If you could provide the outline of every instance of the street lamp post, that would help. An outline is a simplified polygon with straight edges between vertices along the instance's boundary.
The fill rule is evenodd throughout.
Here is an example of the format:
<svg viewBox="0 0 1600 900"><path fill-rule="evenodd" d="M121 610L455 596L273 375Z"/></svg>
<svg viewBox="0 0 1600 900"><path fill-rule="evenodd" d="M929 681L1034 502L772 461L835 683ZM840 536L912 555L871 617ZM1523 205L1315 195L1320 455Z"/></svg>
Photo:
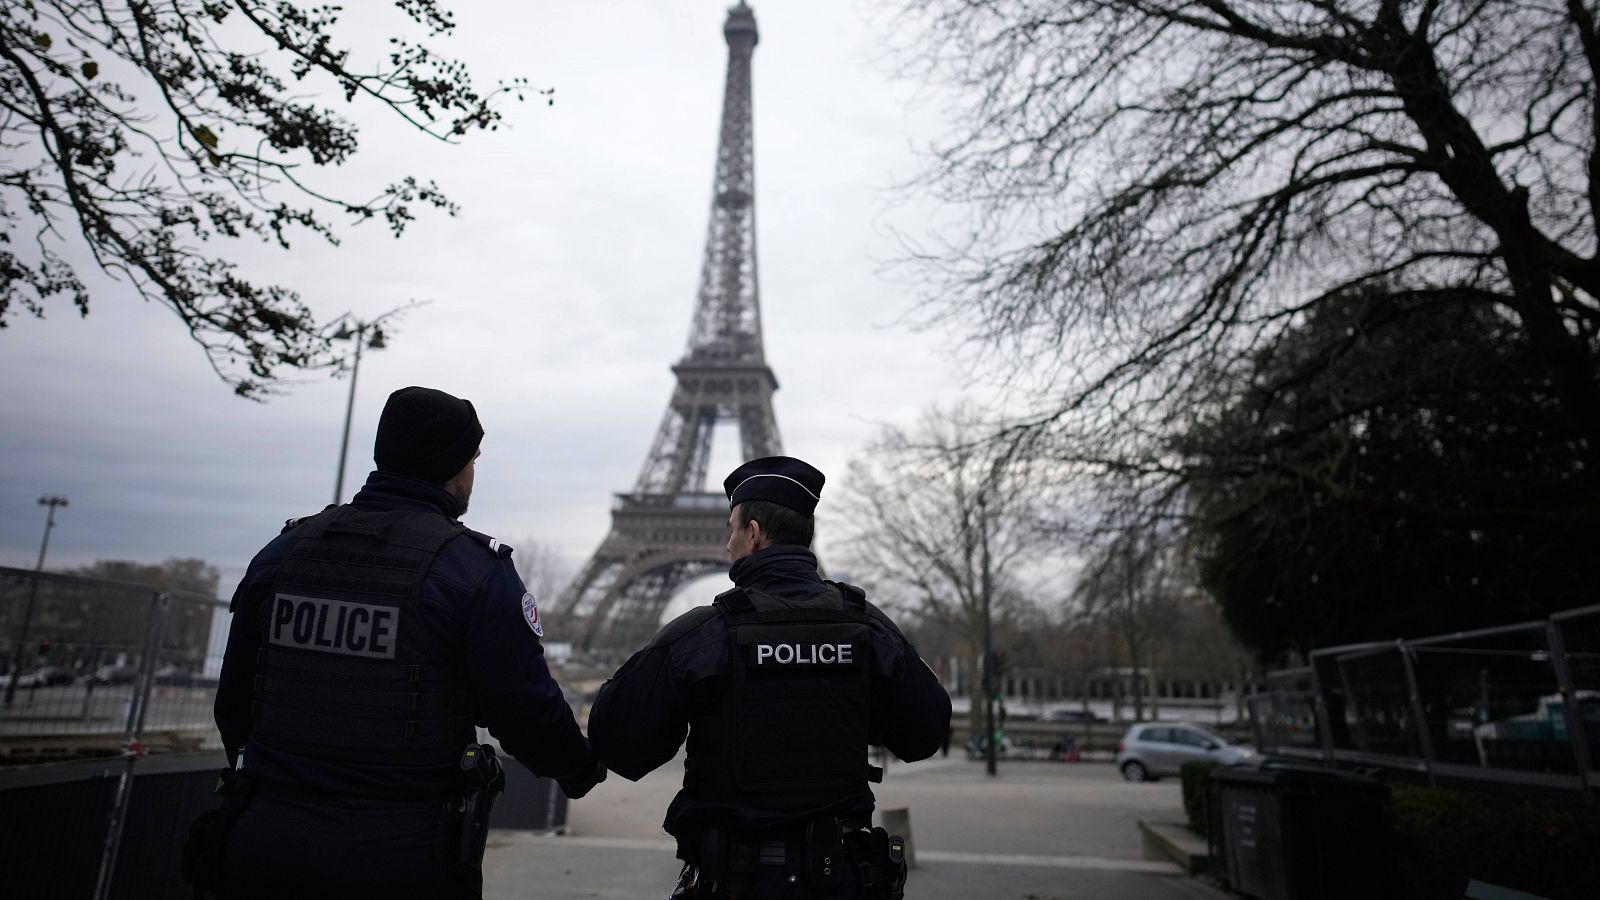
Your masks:
<svg viewBox="0 0 1600 900"><path fill-rule="evenodd" d="M348 445L356 387L363 346L376 350L385 347L383 332L377 321L367 322L352 320L356 323L353 329L346 323L331 337L336 340L354 340L355 347L337 472L333 503L341 503L343 498L343 482L346 468Z"/></svg>
<svg viewBox="0 0 1600 900"><path fill-rule="evenodd" d="M991 778L997 774L997 743L994 700L997 688L992 637L992 619L989 590L985 589L982 600L982 632L983 656L982 688L984 692L984 726L986 730L984 749L986 774Z"/></svg>
<svg viewBox="0 0 1600 900"><path fill-rule="evenodd" d="M47 495L39 498L38 504L48 507L47 520L28 601L26 605L13 655L12 676L6 688L4 703L8 706L13 703L18 683L22 673L22 662L34 612L42 569L46 556L50 535L54 525L54 513L58 507L65 507L69 504L66 497L57 495Z"/></svg>

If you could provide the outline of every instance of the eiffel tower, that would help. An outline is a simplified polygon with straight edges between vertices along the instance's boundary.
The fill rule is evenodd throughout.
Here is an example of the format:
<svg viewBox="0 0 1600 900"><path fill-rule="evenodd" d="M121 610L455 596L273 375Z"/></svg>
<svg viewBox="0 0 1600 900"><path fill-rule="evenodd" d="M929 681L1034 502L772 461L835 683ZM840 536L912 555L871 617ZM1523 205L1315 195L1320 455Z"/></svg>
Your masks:
<svg viewBox="0 0 1600 900"><path fill-rule="evenodd" d="M602 653L635 650L656 631L664 608L678 588L690 581L726 567L727 503L724 494L706 491L706 476L715 427L720 421L738 422L743 459L782 454L772 401L778 382L764 359L757 283L750 61L759 36L752 11L742 2L729 10L723 31L729 50L713 196L697 300L686 353L672 369L677 383L633 490L614 496L611 529L551 612L562 615L583 649Z"/></svg>

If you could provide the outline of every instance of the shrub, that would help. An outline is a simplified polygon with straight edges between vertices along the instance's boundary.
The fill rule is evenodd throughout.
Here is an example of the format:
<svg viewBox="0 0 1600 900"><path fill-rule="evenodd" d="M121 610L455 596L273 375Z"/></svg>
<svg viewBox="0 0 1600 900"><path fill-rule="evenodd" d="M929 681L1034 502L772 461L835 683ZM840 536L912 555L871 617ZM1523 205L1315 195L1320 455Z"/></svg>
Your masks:
<svg viewBox="0 0 1600 900"><path fill-rule="evenodd" d="M1208 836L1211 788L1210 776L1217 763L1209 760L1185 762L1180 769L1183 804L1189 828L1197 834L1203 837Z"/></svg>
<svg viewBox="0 0 1600 900"><path fill-rule="evenodd" d="M1592 898L1600 877L1600 811L1574 801L1487 794L1397 784L1393 786L1391 812L1405 897L1423 898L1459 898L1469 877L1558 900Z"/></svg>

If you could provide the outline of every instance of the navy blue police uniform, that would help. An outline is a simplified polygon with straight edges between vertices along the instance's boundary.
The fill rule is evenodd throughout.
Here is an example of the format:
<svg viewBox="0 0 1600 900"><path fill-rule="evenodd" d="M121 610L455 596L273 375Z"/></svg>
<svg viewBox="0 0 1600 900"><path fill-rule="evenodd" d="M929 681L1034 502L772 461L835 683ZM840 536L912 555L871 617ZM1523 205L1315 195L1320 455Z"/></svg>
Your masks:
<svg viewBox="0 0 1600 900"><path fill-rule="evenodd" d="M901 632L857 587L823 581L813 552L800 545L772 545L737 560L729 571L735 588L669 623L602 686L591 712L588 735L606 768L634 781L673 759L688 739L683 787L669 806L664 823L697 886L674 896L774 898L882 896L883 868L864 873L862 865L878 865L868 844L885 836L868 829L875 800L869 784L882 778L867 759L869 745L883 746L904 761L924 760L939 749L949 726L950 697ZM863 880L879 882L872 890L862 889Z"/></svg>
<svg viewBox="0 0 1600 900"><path fill-rule="evenodd" d="M461 864L462 758L479 725L486 726L501 747L536 774L557 779L570 796L582 796L603 774L544 658L537 606L514 569L510 548L459 523L460 503L440 483L382 470L373 472L351 502L290 523L252 561L232 600L233 616L215 704L216 720L233 770L249 796L237 806L219 858L222 897L475 897L481 893L480 872Z"/></svg>

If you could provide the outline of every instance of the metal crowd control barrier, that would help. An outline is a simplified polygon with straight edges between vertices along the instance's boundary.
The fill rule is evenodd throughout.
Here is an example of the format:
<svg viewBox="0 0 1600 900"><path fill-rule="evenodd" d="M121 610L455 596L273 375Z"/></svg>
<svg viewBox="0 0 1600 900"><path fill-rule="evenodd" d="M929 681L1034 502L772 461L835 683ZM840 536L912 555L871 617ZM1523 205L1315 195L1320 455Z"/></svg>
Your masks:
<svg viewBox="0 0 1600 900"><path fill-rule="evenodd" d="M107 896L153 900L187 900L194 895L181 877L180 858L189 823L200 813L219 804L212 791L226 758L221 751L206 752L153 754L140 760L118 820L125 825L112 866L105 867L104 848L111 825L105 812L113 806L129 770L119 759L87 760L0 769L0 806L8 813L0 818L0 897L41 898ZM567 801L555 782L535 776L513 758L506 757L507 792L491 814L491 829L561 831L566 827Z"/></svg>
<svg viewBox="0 0 1600 900"><path fill-rule="evenodd" d="M1311 654L1309 667L1271 673L1247 704L1258 746L1267 753L1411 771L1434 783L1440 780L1490 781L1576 791L1592 802L1600 783L1600 605L1563 612L1544 620L1405 641L1380 642L1321 649Z"/></svg>
<svg viewBox="0 0 1600 900"><path fill-rule="evenodd" d="M147 585L0 567L0 734L0 753L9 764L0 769L0 892L2 896L189 897L175 866L191 818L218 802L212 794L216 773L226 763L212 713L228 621L226 602L213 597ZM564 831L568 801L553 781L537 777L508 756L506 798L494 810L491 827Z"/></svg>
<svg viewBox="0 0 1600 900"><path fill-rule="evenodd" d="M92 866L75 859L75 874L94 873L93 897L108 898L124 837L135 778L150 744L181 751L220 746L211 714L216 672L220 666L221 641L213 638L225 624L226 603L213 597L141 584L0 568L0 673L0 745L9 763L55 761L58 766L89 755L102 757L92 766L112 779L91 791L100 810L99 844Z"/></svg>
<svg viewBox="0 0 1600 900"><path fill-rule="evenodd" d="M139 584L0 568L0 743L10 754L33 747L36 755L92 749L110 750L150 735L186 750L215 743L210 704L221 655L221 631L226 625L226 602L209 596Z"/></svg>

